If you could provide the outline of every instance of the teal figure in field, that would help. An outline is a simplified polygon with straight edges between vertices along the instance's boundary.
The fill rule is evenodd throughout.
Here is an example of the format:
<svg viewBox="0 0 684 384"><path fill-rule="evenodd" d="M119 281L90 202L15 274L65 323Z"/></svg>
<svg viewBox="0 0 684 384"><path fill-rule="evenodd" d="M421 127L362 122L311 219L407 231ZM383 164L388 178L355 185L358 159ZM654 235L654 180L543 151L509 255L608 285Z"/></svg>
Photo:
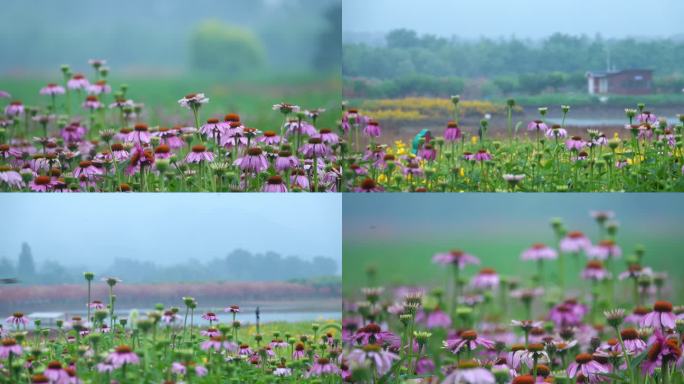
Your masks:
<svg viewBox="0 0 684 384"><path fill-rule="evenodd" d="M417 155L420 148L420 145L421 139L424 139L424 143L429 143L431 139L431 132L427 129L422 129L414 138L412 144L412 153L416 155Z"/></svg>

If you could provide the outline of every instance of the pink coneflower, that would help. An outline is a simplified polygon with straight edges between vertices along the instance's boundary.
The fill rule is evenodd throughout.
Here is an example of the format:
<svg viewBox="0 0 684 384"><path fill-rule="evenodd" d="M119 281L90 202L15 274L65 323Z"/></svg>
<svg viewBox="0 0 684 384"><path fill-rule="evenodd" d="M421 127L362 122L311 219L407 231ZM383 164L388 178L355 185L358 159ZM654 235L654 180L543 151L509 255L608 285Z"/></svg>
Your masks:
<svg viewBox="0 0 684 384"><path fill-rule="evenodd" d="M337 144L339 141L339 136L330 129L326 128L324 128L319 131L317 138L318 137L326 144Z"/></svg>
<svg viewBox="0 0 684 384"><path fill-rule="evenodd" d="M301 169L296 169L292 171L290 178L290 185L293 187L297 187L303 190L307 190L309 187L309 180L307 175L305 171Z"/></svg>
<svg viewBox="0 0 684 384"><path fill-rule="evenodd" d="M450 316L448 315L438 307L426 313L422 312L421 317L416 316L416 321L421 322L425 324L426 328L430 329L437 328L443 328L447 329L451 327L452 322Z"/></svg>
<svg viewBox="0 0 684 384"><path fill-rule="evenodd" d="M452 353L457 354L464 348L468 351L473 351L480 346L486 349L490 349L494 348L495 343L491 340L480 337L475 330L468 330L460 333L457 338L449 339L443 342L444 347L452 352Z"/></svg>
<svg viewBox="0 0 684 384"><path fill-rule="evenodd" d="M604 146L608 144L608 141L605 134L601 133L592 141L592 145L597 146Z"/></svg>
<svg viewBox="0 0 684 384"><path fill-rule="evenodd" d="M358 329L354 335L353 340L357 343L362 345L371 344L383 344L386 342L390 344L397 340L397 336L393 333L389 331L383 331L381 327L374 323L370 323L365 326Z"/></svg>
<svg viewBox="0 0 684 384"><path fill-rule="evenodd" d="M290 120L284 124L285 134L288 136L297 135L295 134L306 135L312 137L316 136L318 133L314 126L305 121L294 120Z"/></svg>
<svg viewBox="0 0 684 384"><path fill-rule="evenodd" d="M284 114L296 113L300 111L300 107L299 106L286 103L281 103L275 104L271 107L274 111L278 111Z"/></svg>
<svg viewBox="0 0 684 384"><path fill-rule="evenodd" d="M161 320L165 323L167 324L171 324L178 320L180 318L179 317L176 312L172 311L165 311L162 316Z"/></svg>
<svg viewBox="0 0 684 384"><path fill-rule="evenodd" d="M481 289L493 289L498 287L500 280L499 276L494 269L490 268L482 268L476 276L473 277L470 283L474 288Z"/></svg>
<svg viewBox="0 0 684 384"><path fill-rule="evenodd" d="M433 161L436 159L437 155L436 149L431 145L429 144L425 144L420 150L418 155L423 159L429 161Z"/></svg>
<svg viewBox="0 0 684 384"><path fill-rule="evenodd" d="M238 354L241 355L246 356L250 356L254 353L250 346L246 344L241 344L239 347Z"/></svg>
<svg viewBox="0 0 684 384"><path fill-rule="evenodd" d="M379 137L381 134L381 129L378 122L374 120L370 120L365 126L363 129L363 133L367 136L372 138Z"/></svg>
<svg viewBox="0 0 684 384"><path fill-rule="evenodd" d="M581 137L577 136L573 136L565 142L565 145L568 150L575 151L581 151L586 145L586 144L582 139Z"/></svg>
<svg viewBox="0 0 684 384"><path fill-rule="evenodd" d="M479 363L476 360L460 361L457 367L450 372L440 384L493 384L496 382L493 373L486 368L481 368Z"/></svg>
<svg viewBox="0 0 684 384"><path fill-rule="evenodd" d="M549 138L555 139L566 138L568 135L567 131L563 128L556 126L553 127L553 128L546 131L545 135Z"/></svg>
<svg viewBox="0 0 684 384"><path fill-rule="evenodd" d="M200 133L208 137L216 139L218 135L225 135L228 124L221 122L216 118L209 118L206 123L200 127Z"/></svg>
<svg viewBox="0 0 684 384"><path fill-rule="evenodd" d="M676 362L682 355L682 351L677 340L663 335L660 329L656 329L650 345L648 351L646 358L642 364L642 372L651 376L654 372L656 367L668 367L670 363Z"/></svg>
<svg viewBox="0 0 684 384"><path fill-rule="evenodd" d="M6 116L11 117L18 116L24 114L24 106L22 102L17 100L16 101L12 101L10 104L5 107L5 114Z"/></svg>
<svg viewBox="0 0 684 384"><path fill-rule="evenodd" d="M225 312L227 312L231 313L236 314L240 312L240 310L239 306L235 305L232 305L224 309Z"/></svg>
<svg viewBox="0 0 684 384"><path fill-rule="evenodd" d="M288 368L283 365L279 365L273 372L274 375L280 377L287 377L291 376L292 372L293 371L289 368Z"/></svg>
<svg viewBox="0 0 684 384"><path fill-rule="evenodd" d="M319 357L314 364L311 369L307 372L306 376L309 377L313 376L334 375L339 375L341 372L340 368L338 367L327 358Z"/></svg>
<svg viewBox="0 0 684 384"><path fill-rule="evenodd" d="M626 271L619 274L619 280L624 280L628 278L637 279L642 276L653 276L653 271L648 267L642 267L641 265L634 263L630 263Z"/></svg>
<svg viewBox="0 0 684 384"><path fill-rule="evenodd" d="M119 143L115 143L111 145L111 153L113 158L117 161L124 161L128 159L130 155L128 151L126 151L124 146Z"/></svg>
<svg viewBox="0 0 684 384"><path fill-rule="evenodd" d="M649 111L644 111L642 112L636 116L636 121L640 123L644 123L653 124L657 123L658 119L658 117L654 114L653 114Z"/></svg>
<svg viewBox="0 0 684 384"><path fill-rule="evenodd" d="M359 186L354 189L355 192L367 193L382 192L385 190L379 185L371 178L367 177L360 182Z"/></svg>
<svg viewBox="0 0 684 384"><path fill-rule="evenodd" d="M349 361L357 364L360 366L364 366L367 362L371 362L379 376L386 374L391 368L394 360L398 360L400 356L382 349L378 344L369 344L360 348L356 348L349 352L346 357Z"/></svg>
<svg viewBox="0 0 684 384"><path fill-rule="evenodd" d="M89 178L103 174L102 170L94 165L92 161L81 161L78 166L74 169L73 173L74 177L78 178L82 176Z"/></svg>
<svg viewBox="0 0 684 384"><path fill-rule="evenodd" d="M280 144L282 140L281 138L276 132L272 131L264 131L263 136L260 137L256 140L258 141L265 144L266 145L276 146Z"/></svg>
<svg viewBox="0 0 684 384"><path fill-rule="evenodd" d="M453 142L456 141L462 137L462 134L460 129L455 121L449 121L446 128L444 132L444 137L445 141L449 142Z"/></svg>
<svg viewBox="0 0 684 384"><path fill-rule="evenodd" d="M214 322L218 322L219 320L215 313L211 312L207 312L201 316L202 318L203 319L209 321L210 323Z"/></svg>
<svg viewBox="0 0 684 384"><path fill-rule="evenodd" d="M568 299L562 303L558 304L551 308L549 315L549 319L559 327L575 325L581 323L583 317L586 313L587 309L584 305L578 303L576 300Z"/></svg>
<svg viewBox="0 0 684 384"><path fill-rule="evenodd" d="M581 274L582 278L587 280L600 281L610 278L611 275L610 272L605 269L603 263L599 260L590 260L586 265L584 269Z"/></svg>
<svg viewBox="0 0 684 384"><path fill-rule="evenodd" d="M0 359L8 359L10 354L17 356L21 355L23 351L21 346L17 343L15 339L11 338L6 338L1 340L0 347Z"/></svg>
<svg viewBox="0 0 684 384"><path fill-rule="evenodd" d="M105 304L98 300L95 300L93 301L86 306L90 307L91 309L100 310L105 309Z"/></svg>
<svg viewBox="0 0 684 384"><path fill-rule="evenodd" d="M46 192L54 186L54 182L51 177L47 176L36 176L29 184L30 189L35 192Z"/></svg>
<svg viewBox="0 0 684 384"><path fill-rule="evenodd" d="M297 343L296 343L294 347L292 356L293 360L297 360L305 357L305 348L303 343L299 342Z"/></svg>
<svg viewBox="0 0 684 384"><path fill-rule="evenodd" d="M94 95L107 94L111 93L111 86L107 84L108 83L104 80L100 80L95 83L90 85L87 87L87 91L90 95Z"/></svg>
<svg viewBox="0 0 684 384"><path fill-rule="evenodd" d="M210 327L205 330L200 331L200 333L202 336L209 337L216 337L221 335L220 331L218 329L211 327Z"/></svg>
<svg viewBox="0 0 684 384"><path fill-rule="evenodd" d="M480 260L477 258L460 250L454 250L444 253L439 253L434 255L432 261L435 263L445 265L458 264L459 269L463 269L466 265L471 264L476 265L480 263Z"/></svg>
<svg viewBox="0 0 684 384"><path fill-rule="evenodd" d="M485 149L481 149L474 155L473 160L482 162L483 161L488 161L492 160L492 155Z"/></svg>
<svg viewBox="0 0 684 384"><path fill-rule="evenodd" d="M89 95L88 97L87 95L85 102L82 104L83 108L92 111L99 109L103 107L102 103L99 100L96 95Z"/></svg>
<svg viewBox="0 0 684 384"><path fill-rule="evenodd" d="M72 78L67 81L67 88L71 90L84 90L88 88L90 84L88 80L86 79L84 75L80 74L76 74L72 76Z"/></svg>
<svg viewBox="0 0 684 384"><path fill-rule="evenodd" d="M224 340L222 336L218 335L219 336L214 336L210 337L210 339L201 343L200 346L201 349L206 351L210 349L215 349L213 350L219 351L223 348L229 349L228 348L228 343Z"/></svg>
<svg viewBox="0 0 684 384"><path fill-rule="evenodd" d="M63 370L62 365L59 361L52 361L48 363L47 367L43 373L51 382L59 383L63 382L68 379L68 374Z"/></svg>
<svg viewBox="0 0 684 384"><path fill-rule="evenodd" d="M186 163L199 163L203 161L210 162L214 161L214 156L212 152L207 151L205 145L195 145L187 155L185 159Z"/></svg>
<svg viewBox="0 0 684 384"><path fill-rule="evenodd" d="M622 252L620 247L616 245L614 241L610 240L602 240L599 244L589 247L586 251L587 257L590 258L602 260L618 258L621 256Z"/></svg>
<svg viewBox="0 0 684 384"><path fill-rule="evenodd" d="M540 243L536 243L526 250L521 254L521 259L526 261L533 260L531 261L540 260L552 260L557 258L557 254L556 250L544 244Z"/></svg>
<svg viewBox="0 0 684 384"><path fill-rule="evenodd" d="M583 353L576 355L575 360L568 365L567 372L569 378L574 378L580 374L591 382L596 382L603 381L603 377L601 375L610 372L607 368L593 359L593 356L587 353Z"/></svg>
<svg viewBox="0 0 684 384"><path fill-rule="evenodd" d="M625 348L630 355L637 355L644 351L647 347L646 343L640 338L637 330L633 328L626 328L621 331L621 335ZM615 351L621 353L622 349L621 345L617 343L614 348Z"/></svg>
<svg viewBox="0 0 684 384"><path fill-rule="evenodd" d="M656 301L651 312L645 315L641 320L640 325L643 327L650 327L656 329L674 329L676 317L672 312L673 306L669 301Z"/></svg>
<svg viewBox="0 0 684 384"><path fill-rule="evenodd" d="M275 160L275 169L279 172L283 172L291 169L299 165L299 160L295 155L294 157L290 151L278 151L278 156Z"/></svg>
<svg viewBox="0 0 684 384"><path fill-rule="evenodd" d="M300 152L307 158L319 158L326 157L330 152L330 148L324 143L320 137L311 137L305 145L300 148Z"/></svg>
<svg viewBox="0 0 684 384"><path fill-rule="evenodd" d="M205 367L200 365L196 365L191 362L183 363L177 362L173 362L171 368L171 372L177 374L181 375L185 375L188 367L194 369L195 375L199 377L205 376L209 372Z"/></svg>
<svg viewBox="0 0 684 384"><path fill-rule="evenodd" d="M263 187L261 192L287 192L287 188L283 181L282 177L278 175L274 175L269 177Z"/></svg>
<svg viewBox="0 0 684 384"><path fill-rule="evenodd" d="M134 130L128 135L127 141L135 143L145 144L150 143L151 136L148 130L147 124L139 123L134 126Z"/></svg>
<svg viewBox="0 0 684 384"><path fill-rule="evenodd" d="M11 188L21 188L25 185L22 178L20 174L11 167L10 166L0 165L0 182L1 182L7 185Z"/></svg>
<svg viewBox="0 0 684 384"><path fill-rule="evenodd" d="M201 105L209 102L209 98L205 97L204 93L191 93L178 100L179 105L182 107L189 108L191 109L200 107Z"/></svg>
<svg viewBox="0 0 684 384"><path fill-rule="evenodd" d="M588 249L591 245L591 241L581 232L577 231L573 231L568 233L560 242L560 251L567 253L580 253L578 252Z"/></svg>
<svg viewBox="0 0 684 384"><path fill-rule="evenodd" d="M0 90L0 98L11 98L11 94L3 90Z"/></svg>
<svg viewBox="0 0 684 384"><path fill-rule="evenodd" d="M47 95L54 96L60 94L60 95L65 93L65 89L61 86L53 83L51 83L41 89L40 92L41 95Z"/></svg>
<svg viewBox="0 0 684 384"><path fill-rule="evenodd" d="M115 368L119 368L127 364L136 365L134 364L139 364L139 357L133 352L131 348L125 345L121 345L116 348L114 352L110 353L108 356L109 361Z"/></svg>
<svg viewBox="0 0 684 384"><path fill-rule="evenodd" d="M65 141L79 141L83 139L86 133L86 128L77 122L73 122L62 129L60 133L62 137Z"/></svg>
<svg viewBox="0 0 684 384"><path fill-rule="evenodd" d="M254 147L248 149L246 155L235 160L233 164L238 166L242 171L254 173L259 173L268 168L268 161L261 148Z"/></svg>
<svg viewBox="0 0 684 384"><path fill-rule="evenodd" d="M535 120L528 123L527 130L539 133L545 133L549 129L548 127L543 121L539 120Z"/></svg>

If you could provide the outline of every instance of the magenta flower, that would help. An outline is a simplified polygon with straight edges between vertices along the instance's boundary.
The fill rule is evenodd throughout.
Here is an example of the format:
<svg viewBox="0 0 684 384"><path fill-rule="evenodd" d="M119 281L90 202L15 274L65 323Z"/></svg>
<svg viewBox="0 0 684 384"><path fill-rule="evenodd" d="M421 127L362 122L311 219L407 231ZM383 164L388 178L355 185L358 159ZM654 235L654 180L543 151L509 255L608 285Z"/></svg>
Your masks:
<svg viewBox="0 0 684 384"><path fill-rule="evenodd" d="M480 263L479 259L475 257L460 250L454 250L444 253L439 253L434 255L432 261L435 263L444 265L457 264L459 269L463 269L466 265L471 264L476 265Z"/></svg>
<svg viewBox="0 0 684 384"><path fill-rule="evenodd" d="M238 354L241 355L245 356L249 356L253 355L254 352L253 351L247 344L241 344L239 347Z"/></svg>
<svg viewBox="0 0 684 384"><path fill-rule="evenodd" d="M473 351L480 346L486 349L490 349L494 348L495 343L491 340L480 337L475 330L468 330L460 333L460 334L457 338L449 339L443 342L445 348L451 351L452 353L457 354L464 348L469 351Z"/></svg>
<svg viewBox="0 0 684 384"><path fill-rule="evenodd" d="M200 346L201 349L207 351L210 349L214 349L215 351L219 351L223 348L229 349L228 348L228 343L224 340L222 336L213 336L208 340L201 343Z"/></svg>
<svg viewBox="0 0 684 384"><path fill-rule="evenodd" d="M213 322L218 322L219 320L215 313L211 312L207 312L201 316L203 319L209 321L210 323Z"/></svg>
<svg viewBox="0 0 684 384"><path fill-rule="evenodd" d="M201 126L199 132L208 137L216 139L218 135L226 135L226 133L228 126L225 122L221 122L216 118L211 118L207 120L207 123Z"/></svg>
<svg viewBox="0 0 684 384"><path fill-rule="evenodd" d="M179 106L192 109L199 108L203 104L209 103L209 98L205 97L204 93L191 93L178 100Z"/></svg>
<svg viewBox="0 0 684 384"><path fill-rule="evenodd" d="M211 327L208 328L200 331L200 334L203 336L211 338L212 337L216 337L221 335L220 331L218 329Z"/></svg>
<svg viewBox="0 0 684 384"><path fill-rule="evenodd" d="M373 120L368 121L368 122L363 129L363 133L367 136L372 138L379 137L381 134L381 129L378 122Z"/></svg>
<svg viewBox="0 0 684 384"><path fill-rule="evenodd" d="M192 149L187 155L185 159L186 163L199 163L203 161L210 162L214 161L214 156L212 152L207 151L205 145L196 145L192 147Z"/></svg>
<svg viewBox="0 0 684 384"><path fill-rule="evenodd" d="M19 173L8 166L0 166L0 182L1 182L7 185L11 188L21 188L25 185L21 176Z"/></svg>
<svg viewBox="0 0 684 384"><path fill-rule="evenodd" d="M648 353L646 358L642 364L642 371L644 374L653 375L656 367L665 367L681 358L682 354L682 351L677 340L673 338L663 335L660 329L656 329L652 338L651 344L648 347Z"/></svg>
<svg viewBox="0 0 684 384"><path fill-rule="evenodd" d="M6 319L6 323L13 325L16 327L22 326L26 326L29 322L30 320L23 313L19 312L15 312L10 316Z"/></svg>
<svg viewBox="0 0 684 384"><path fill-rule="evenodd" d="M86 79L84 75L80 74L76 74L72 76L72 78L67 81L67 88L71 90L86 90L89 86L90 84L88 80Z"/></svg>
<svg viewBox="0 0 684 384"><path fill-rule="evenodd" d="M482 162L483 161L488 161L492 160L492 155L485 149L481 149L474 155L473 160Z"/></svg>
<svg viewBox="0 0 684 384"><path fill-rule="evenodd" d="M496 383L495 378L491 371L480 367L478 362L474 360L460 362L457 367L450 372L440 384L492 384Z"/></svg>
<svg viewBox="0 0 684 384"><path fill-rule="evenodd" d="M429 311L427 314L423 313L422 318L423 322L428 329L439 328L443 328L447 329L451 327L452 322L450 317L443 311L438 307L433 310ZM416 317L416 321L420 321L418 317Z"/></svg>
<svg viewBox="0 0 684 384"><path fill-rule="evenodd" d="M260 173L268 168L268 162L261 148L254 147L248 149L246 155L235 160L233 164L238 166L242 171L254 173Z"/></svg>
<svg viewBox="0 0 684 384"><path fill-rule="evenodd" d="M300 151L305 157L310 158L321 158L325 157L330 154L330 150L328 146L324 143L320 137L311 137L306 144L301 147Z"/></svg>
<svg viewBox="0 0 684 384"><path fill-rule="evenodd" d="M587 257L590 258L602 260L618 258L621 256L622 252L620 247L616 245L614 241L610 240L603 240L598 244L594 246L589 247L586 251Z"/></svg>
<svg viewBox="0 0 684 384"><path fill-rule="evenodd" d="M587 280L602 281L611 277L610 272L605 269L602 262L599 260L591 260L586 264L585 269L581 272L581 277Z"/></svg>
<svg viewBox="0 0 684 384"><path fill-rule="evenodd" d="M300 111L300 107L299 106L286 103L281 103L275 104L271 107L274 111L278 111L286 115L292 113L296 113Z"/></svg>
<svg viewBox="0 0 684 384"><path fill-rule="evenodd" d="M360 348L356 348L347 354L348 361L358 364L360 366L364 366L367 362L371 362L379 376L385 375L391 368L394 361L399 359L399 356L395 354L382 349L378 344L369 344Z"/></svg>
<svg viewBox="0 0 684 384"><path fill-rule="evenodd" d="M426 144L421 148L419 152L419 156L425 160L429 161L433 161L437 158L437 153L435 149L432 145L428 144Z"/></svg>
<svg viewBox="0 0 684 384"><path fill-rule="evenodd" d="M92 111L99 109L103 107L102 103L99 100L96 95L88 95L84 103L82 104L83 108Z"/></svg>
<svg viewBox="0 0 684 384"><path fill-rule="evenodd" d="M63 139L68 142L73 140L74 142L79 141L83 139L86 133L86 128L77 122L73 122L62 129L60 133Z"/></svg>
<svg viewBox="0 0 684 384"><path fill-rule="evenodd" d="M294 120L290 120L284 124L285 132L286 136L292 136L297 134L302 135L306 135L312 137L316 136L318 133L314 126L305 121Z"/></svg>
<svg viewBox="0 0 684 384"><path fill-rule="evenodd" d="M337 375L341 374L341 370L327 358L320 357L316 361L310 370L306 374L307 377L315 376L332 375Z"/></svg>
<svg viewBox="0 0 684 384"><path fill-rule="evenodd" d="M133 131L129 133L128 137L126 139L127 141L139 144L145 144L150 143L151 136L148 130L147 124L139 123L135 125L135 126Z"/></svg>
<svg viewBox="0 0 684 384"><path fill-rule="evenodd" d="M566 130L562 128L556 127L553 128L548 130L547 130L545 134L547 138L557 139L562 138L566 138L568 134Z"/></svg>
<svg viewBox="0 0 684 384"><path fill-rule="evenodd" d="M0 359L8 359L10 354L16 356L20 356L23 351L20 345L16 343L16 340L12 338L4 338L0 344Z"/></svg>
<svg viewBox="0 0 684 384"><path fill-rule="evenodd" d="M48 363L48 364L43 374L52 382L57 383L63 383L67 381L69 377L66 371L62 368L62 364L58 361L52 361Z"/></svg>
<svg viewBox="0 0 684 384"><path fill-rule="evenodd" d="M53 83L51 83L41 89L40 92L41 95L47 95L54 96L59 94L63 94L65 93L65 89L61 86Z"/></svg>
<svg viewBox="0 0 684 384"><path fill-rule="evenodd" d="M278 146L283 140L282 139L276 132L272 131L264 131L263 136L260 137L256 140L266 145L274 146Z"/></svg>
<svg viewBox="0 0 684 384"><path fill-rule="evenodd" d="M0 90L0 98L11 98L11 94L3 90Z"/></svg>
<svg viewBox="0 0 684 384"><path fill-rule="evenodd" d="M531 131L545 133L549 129L548 127L543 121L539 120L529 122L527 127L528 131Z"/></svg>
<svg viewBox="0 0 684 384"><path fill-rule="evenodd" d="M331 130L327 128L322 128L319 132L317 136L318 137L326 144L337 144L339 141L339 136Z"/></svg>
<svg viewBox="0 0 684 384"><path fill-rule="evenodd" d="M88 94L93 95L107 94L111 93L111 86L107 84L108 83L104 80L100 80L95 83L88 86L87 89Z"/></svg>
<svg viewBox="0 0 684 384"><path fill-rule="evenodd" d="M676 316L672 313L673 307L671 303L666 301L656 301L653 307L653 310L647 314L641 319L640 324L643 327L650 327L656 329L675 329L675 324Z"/></svg>
<svg viewBox="0 0 684 384"><path fill-rule="evenodd" d="M74 177L80 178L82 176L89 178L103 174L102 170L94 165L92 161L81 161L78 166L74 169L73 173Z"/></svg>
<svg viewBox="0 0 684 384"><path fill-rule="evenodd" d="M365 326L358 329L354 335L353 340L357 343L362 345L373 344L381 344L387 343L391 344L397 341L398 337L393 333L389 331L383 331L381 327L374 323L370 323Z"/></svg>
<svg viewBox="0 0 684 384"><path fill-rule="evenodd" d="M621 331L621 335L625 348L630 355L637 355L646 350L647 346L645 342L640 338L637 330L633 328L626 328ZM618 342L613 349L618 353L622 353L622 348Z"/></svg>
<svg viewBox="0 0 684 384"><path fill-rule="evenodd" d="M462 137L462 133L457 123L453 121L449 121L446 128L444 132L444 137L445 141L452 142L456 141Z"/></svg>
<svg viewBox="0 0 684 384"><path fill-rule="evenodd" d="M653 114L649 111L644 111L642 112L636 116L636 121L642 123L654 124L658 122L658 117L654 114Z"/></svg>
<svg viewBox="0 0 684 384"><path fill-rule="evenodd" d="M116 348L114 352L113 352L108 355L108 359L111 364L115 368L119 368L127 364L132 365L140 364L139 357L133 352L131 348L125 345L121 345Z"/></svg>
<svg viewBox="0 0 684 384"><path fill-rule="evenodd" d="M470 283L474 288L481 289L493 289L498 287L500 281L499 276L494 269L488 268L483 268L477 275L473 277Z"/></svg>
<svg viewBox="0 0 684 384"><path fill-rule="evenodd" d="M287 188L283 181L282 176L275 175L268 178L265 184L262 189L262 192L287 192Z"/></svg>
<svg viewBox="0 0 684 384"><path fill-rule="evenodd" d="M291 152L287 151L280 151L277 158L275 160L275 167L276 171L280 172L284 172L293 168L299 165L299 159L295 156L293 156Z"/></svg>
<svg viewBox="0 0 684 384"><path fill-rule="evenodd" d="M557 258L557 253L555 249L551 248L544 244L540 243L536 243L526 250L521 254L521 259L527 261L545 260L552 260Z"/></svg>
<svg viewBox="0 0 684 384"><path fill-rule="evenodd" d="M9 117L18 116L23 114L24 112L24 106L21 101L12 101L10 104L5 107L5 115Z"/></svg>
<svg viewBox="0 0 684 384"><path fill-rule="evenodd" d="M106 306L102 302L98 300L91 301L93 302L87 304L87 306L91 308L91 309L100 310L105 309Z"/></svg>
<svg viewBox="0 0 684 384"><path fill-rule="evenodd" d="M556 305L549 311L549 319L559 327L575 325L580 324L588 309L583 305L578 303L576 300L569 299L561 303Z"/></svg>
<svg viewBox="0 0 684 384"><path fill-rule="evenodd" d="M567 371L568 377L573 378L581 374L591 382L603 381L600 375L610 372L607 368L593 359L592 355L586 353L576 354L575 361L574 361L568 365Z"/></svg>
<svg viewBox="0 0 684 384"><path fill-rule="evenodd" d="M578 136L574 136L572 137L566 141L565 145L568 150L575 151L579 151L583 149L586 144L582 139L582 138Z"/></svg>
<svg viewBox="0 0 684 384"><path fill-rule="evenodd" d="M578 253L587 249L591 246L591 241L581 232L577 231L573 231L568 233L560 242L560 251L567 253Z"/></svg>

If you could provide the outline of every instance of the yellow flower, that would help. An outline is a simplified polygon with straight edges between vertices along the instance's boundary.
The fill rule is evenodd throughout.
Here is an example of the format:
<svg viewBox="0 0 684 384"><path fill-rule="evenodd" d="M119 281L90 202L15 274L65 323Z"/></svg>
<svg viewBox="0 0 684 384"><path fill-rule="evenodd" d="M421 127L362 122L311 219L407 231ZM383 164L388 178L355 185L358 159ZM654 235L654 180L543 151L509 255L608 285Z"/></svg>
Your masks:
<svg viewBox="0 0 684 384"><path fill-rule="evenodd" d="M381 174L380 176L379 174L378 181L380 183L386 183L387 181L387 176L385 174Z"/></svg>
<svg viewBox="0 0 684 384"><path fill-rule="evenodd" d="M620 139L619 134L618 132L614 132L613 137L615 139Z"/></svg>
<svg viewBox="0 0 684 384"><path fill-rule="evenodd" d="M465 173L463 168L460 168L459 172L459 176L462 177L464 177Z"/></svg>
<svg viewBox="0 0 684 384"><path fill-rule="evenodd" d="M478 136L472 136L471 139L471 143L473 144L477 144L479 139Z"/></svg>

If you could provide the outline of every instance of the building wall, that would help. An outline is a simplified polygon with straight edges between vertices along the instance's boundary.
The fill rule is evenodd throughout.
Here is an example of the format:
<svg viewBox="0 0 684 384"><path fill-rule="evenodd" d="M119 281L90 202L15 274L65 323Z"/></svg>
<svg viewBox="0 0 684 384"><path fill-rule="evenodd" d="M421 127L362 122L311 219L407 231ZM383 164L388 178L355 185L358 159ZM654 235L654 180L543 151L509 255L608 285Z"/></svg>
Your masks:
<svg viewBox="0 0 684 384"><path fill-rule="evenodd" d="M611 75L607 77L608 83L608 93L633 95L644 94L651 94L653 89L652 74L650 71L624 71L619 73Z"/></svg>

